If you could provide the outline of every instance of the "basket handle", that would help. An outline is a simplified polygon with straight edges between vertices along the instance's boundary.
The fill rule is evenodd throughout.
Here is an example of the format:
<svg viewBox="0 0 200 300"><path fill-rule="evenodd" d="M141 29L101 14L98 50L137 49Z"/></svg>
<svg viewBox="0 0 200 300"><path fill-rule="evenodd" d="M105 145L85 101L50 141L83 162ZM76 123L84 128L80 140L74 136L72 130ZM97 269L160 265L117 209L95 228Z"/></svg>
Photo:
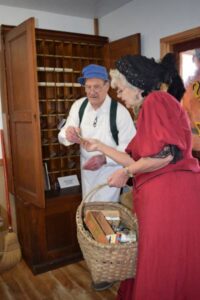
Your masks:
<svg viewBox="0 0 200 300"><path fill-rule="evenodd" d="M100 184L96 186L90 191L85 195L80 204L79 207L81 214L82 216L82 210L84 202L86 202L86 200L90 199L92 196L93 195L99 190L106 186L108 186L108 184L107 183L103 183L101 184Z"/></svg>
<svg viewBox="0 0 200 300"><path fill-rule="evenodd" d="M86 194L82 201L82 202L86 202L86 200L90 199L92 196L94 194L99 190L106 186L108 186L108 184L107 183L103 183L101 184L100 184L94 187L91 191Z"/></svg>
<svg viewBox="0 0 200 300"><path fill-rule="evenodd" d="M83 205L86 199L87 199L93 195L95 193L102 188L106 186L108 186L108 184L106 183L102 183L104 184L100 184L94 187L91 191L87 193L81 202L78 208L77 213L79 209L79 211L81 216L83 216ZM137 238L138 240L138 225L137 216L135 212L134 215L134 221L136 226L136 230ZM124 207L124 208L128 210L128 209ZM131 190L131 187L130 188Z"/></svg>

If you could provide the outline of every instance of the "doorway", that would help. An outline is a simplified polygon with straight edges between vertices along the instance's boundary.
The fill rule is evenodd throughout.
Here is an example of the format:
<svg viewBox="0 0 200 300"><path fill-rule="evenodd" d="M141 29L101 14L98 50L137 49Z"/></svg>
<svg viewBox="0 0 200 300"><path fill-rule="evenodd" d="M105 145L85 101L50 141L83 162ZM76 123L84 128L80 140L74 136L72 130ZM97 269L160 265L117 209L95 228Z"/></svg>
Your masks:
<svg viewBox="0 0 200 300"><path fill-rule="evenodd" d="M192 29L179 33L166 37L160 39L160 57L162 58L166 53L171 52L175 53L176 55L177 65L181 76L185 84L187 82L188 78L188 77L193 75L195 71L195 65L192 58L193 58L194 50L198 48L200 48L200 27L199 27Z"/></svg>
<svg viewBox="0 0 200 300"><path fill-rule="evenodd" d="M166 53L171 52L175 53L176 57L177 66L180 74L184 82L186 89L190 83L192 86L191 93L187 101L187 108L183 100L182 104L188 113L190 120L192 133L193 143L193 155L200 160L200 103L200 93L196 93L195 89L195 85L198 84L198 92L200 89L200 73L197 68L196 61L196 55L198 50L199 56L199 61L198 66L200 63L200 27L192 29L160 39L160 53L161 59ZM184 96L186 98L186 92Z"/></svg>

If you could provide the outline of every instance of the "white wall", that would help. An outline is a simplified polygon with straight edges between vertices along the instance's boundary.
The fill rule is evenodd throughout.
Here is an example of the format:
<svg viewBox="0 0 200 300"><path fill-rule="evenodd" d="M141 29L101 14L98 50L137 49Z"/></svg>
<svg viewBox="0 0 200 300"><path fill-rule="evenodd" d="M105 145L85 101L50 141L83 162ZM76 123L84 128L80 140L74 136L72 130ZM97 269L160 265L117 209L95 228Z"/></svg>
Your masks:
<svg viewBox="0 0 200 300"><path fill-rule="evenodd" d="M0 24L9 25L18 25L22 22L31 17L35 17L36 21L36 27L39 28L54 30L57 30L73 32L89 34L93 34L94 32L93 19L80 18L76 17L50 13L42 11L31 10L19 8L14 8L0 5Z"/></svg>
<svg viewBox="0 0 200 300"><path fill-rule="evenodd" d="M151 57L155 57L157 60L160 56L160 38L200 26L200 1L198 0L144 0L134 0L110 14L103 17L99 20L100 26L100 31L101 35L109 36L111 41L136 33L141 33L141 47L142 54Z"/></svg>

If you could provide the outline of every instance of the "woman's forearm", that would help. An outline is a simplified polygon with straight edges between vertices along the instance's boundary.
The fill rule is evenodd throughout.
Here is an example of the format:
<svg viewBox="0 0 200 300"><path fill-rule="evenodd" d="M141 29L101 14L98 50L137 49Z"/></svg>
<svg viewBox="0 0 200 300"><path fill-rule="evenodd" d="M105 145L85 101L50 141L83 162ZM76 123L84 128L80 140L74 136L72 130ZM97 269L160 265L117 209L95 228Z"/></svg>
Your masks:
<svg viewBox="0 0 200 300"><path fill-rule="evenodd" d="M98 146L98 150L104 154L106 156L107 156L118 163L119 164L125 167L125 166L129 166L130 164L134 163L134 161L127 153L120 151L117 150L113 148L102 143L101 142Z"/></svg>
<svg viewBox="0 0 200 300"><path fill-rule="evenodd" d="M105 155L116 161L118 163L127 168L130 173L134 175L134 174L151 172L164 167L170 163L172 161L173 157L174 156L170 155L165 158L153 158L149 157L141 158L137 161L134 161L127 153L123 152L121 152L113 148L102 143L100 144L99 145L98 150L102 152Z"/></svg>
<svg viewBox="0 0 200 300"><path fill-rule="evenodd" d="M140 173L145 173L154 171L162 168L166 166L172 161L173 157L174 156L170 155L165 158L150 158L152 157L141 158L137 161L135 161L127 167L128 172L134 175Z"/></svg>
<svg viewBox="0 0 200 300"><path fill-rule="evenodd" d="M168 155L168 156L164 158L155 157L143 157L136 161L132 158L125 152L119 151L114 148L107 145L103 143L98 140L90 139L91 140L86 140L82 142L82 144L88 152L89 151L98 151L115 161L119 164L125 167L125 172L126 172L128 176L136 174L141 173L151 172L164 167L170 163L173 159L173 155Z"/></svg>

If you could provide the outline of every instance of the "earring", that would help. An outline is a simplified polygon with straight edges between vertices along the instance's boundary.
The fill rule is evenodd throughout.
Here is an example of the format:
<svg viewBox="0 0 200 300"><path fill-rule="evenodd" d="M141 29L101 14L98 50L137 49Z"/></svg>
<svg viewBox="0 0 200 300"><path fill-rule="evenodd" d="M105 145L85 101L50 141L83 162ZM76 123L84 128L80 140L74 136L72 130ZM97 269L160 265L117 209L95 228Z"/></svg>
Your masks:
<svg viewBox="0 0 200 300"><path fill-rule="evenodd" d="M160 86L160 90L163 91L167 92L168 90L169 85L165 83L161 83Z"/></svg>

